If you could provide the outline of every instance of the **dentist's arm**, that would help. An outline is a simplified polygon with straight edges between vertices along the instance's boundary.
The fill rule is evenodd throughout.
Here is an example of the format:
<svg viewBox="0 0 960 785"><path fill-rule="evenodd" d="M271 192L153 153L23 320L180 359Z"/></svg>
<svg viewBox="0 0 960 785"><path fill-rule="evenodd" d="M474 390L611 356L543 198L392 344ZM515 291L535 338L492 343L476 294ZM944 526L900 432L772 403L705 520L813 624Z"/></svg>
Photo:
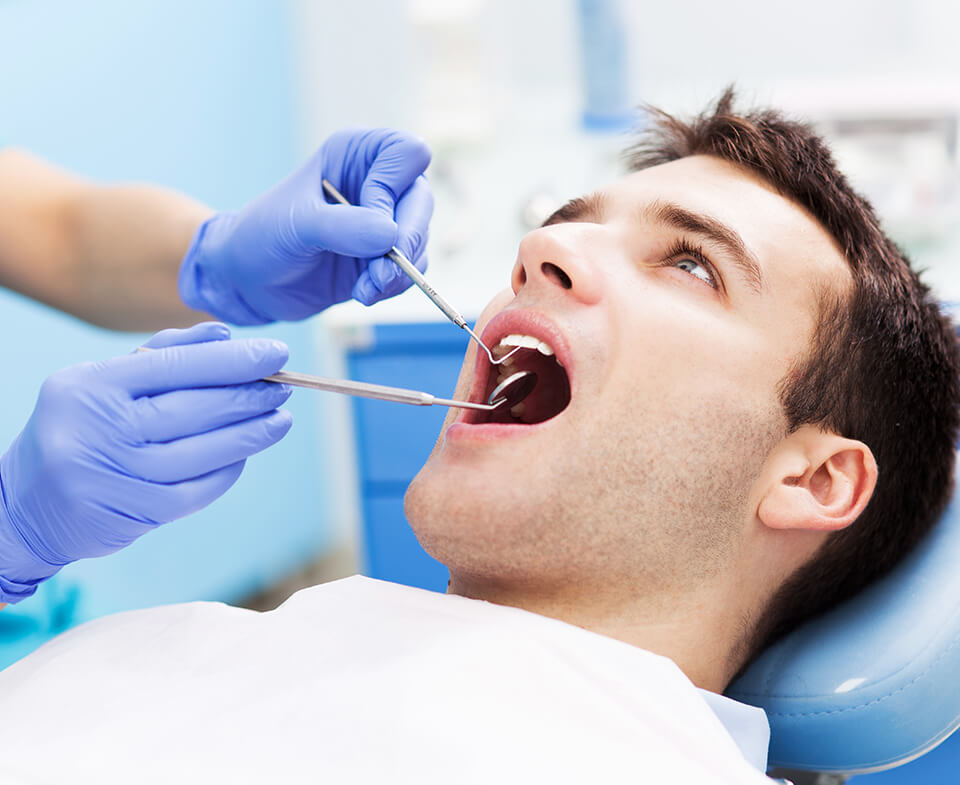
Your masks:
<svg viewBox="0 0 960 785"><path fill-rule="evenodd" d="M23 151L0 149L0 285L90 322L113 329L146 331L166 326L192 324L207 317L183 304L177 290L177 277L180 263L198 226L214 211L174 191L147 185L97 185L51 165Z"/></svg>
<svg viewBox="0 0 960 785"><path fill-rule="evenodd" d="M350 297L368 305L403 291L411 282L383 255L395 244L422 270L426 267L425 244L434 201L423 174L431 153L417 137L387 129L361 129L336 132L298 171L236 212L217 212L174 191L147 185L100 185L79 178L20 151L0 149L0 284L92 323L119 330L147 330L198 322L209 314L235 324L248 325L306 318ZM322 191L321 180L327 178L357 206L330 205Z"/></svg>

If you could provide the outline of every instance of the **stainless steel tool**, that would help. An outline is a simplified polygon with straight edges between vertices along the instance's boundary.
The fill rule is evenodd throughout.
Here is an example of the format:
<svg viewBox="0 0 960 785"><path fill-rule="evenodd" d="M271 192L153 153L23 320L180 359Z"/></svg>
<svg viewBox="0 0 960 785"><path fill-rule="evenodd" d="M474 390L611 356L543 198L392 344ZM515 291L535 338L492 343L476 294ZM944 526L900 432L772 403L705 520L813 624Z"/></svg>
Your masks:
<svg viewBox="0 0 960 785"><path fill-rule="evenodd" d="M355 381L329 378L294 372L281 371L263 379L264 381L289 384L293 386L415 405L436 405L490 411L506 406L511 407L527 397L537 384L537 375L529 371L521 371L513 374L495 387L488 398L487 403L482 403L440 398L426 392Z"/></svg>
<svg viewBox="0 0 960 785"><path fill-rule="evenodd" d="M499 365L523 347L516 347L499 359L495 359L491 351L480 338L469 326L463 316L441 297L420 272L406 257L395 245L386 255L415 283L449 320L467 332L486 353L492 365ZM327 193L340 204L347 205L352 205L327 179L322 179L322 186Z"/></svg>
<svg viewBox="0 0 960 785"><path fill-rule="evenodd" d="M275 374L262 378L262 381L287 384L298 387L421 406L434 405L490 411L506 406L511 407L525 399L537 385L537 375L530 371L519 371L509 376L496 386L488 397L487 403L482 403L440 398L426 392L350 380L337 379L296 372L280 371ZM156 349L140 346L136 352L150 352Z"/></svg>

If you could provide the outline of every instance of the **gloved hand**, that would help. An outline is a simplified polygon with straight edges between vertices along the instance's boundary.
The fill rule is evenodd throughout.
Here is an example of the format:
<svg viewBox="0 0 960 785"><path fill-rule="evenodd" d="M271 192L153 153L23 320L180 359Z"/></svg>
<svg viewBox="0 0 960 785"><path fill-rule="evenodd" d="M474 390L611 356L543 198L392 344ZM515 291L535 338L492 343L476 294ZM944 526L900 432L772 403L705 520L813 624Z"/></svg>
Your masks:
<svg viewBox="0 0 960 785"><path fill-rule="evenodd" d="M366 305L402 292L411 282L384 254L395 244L422 272L426 266L425 246L433 204L432 192L422 174L431 159L429 150L417 137L387 129L341 131L331 136L302 168L236 213L218 213L201 225L180 267L179 292L186 305L239 325L261 324L276 320L300 320L352 297ZM325 198L320 179L327 178L354 206L344 206Z"/></svg>
<svg viewBox="0 0 960 785"><path fill-rule="evenodd" d="M73 560L106 554L120 549L156 526L199 510L224 493L239 478L245 458L275 443L287 433L292 421L289 412L275 410L290 396L289 386L256 381L279 370L288 358L286 345L269 339L230 340L227 325L208 321L187 330L164 330L144 344L157 350L74 366L51 375L43 384L31 420L0 460L0 602L15 602L34 593L36 585Z"/></svg>

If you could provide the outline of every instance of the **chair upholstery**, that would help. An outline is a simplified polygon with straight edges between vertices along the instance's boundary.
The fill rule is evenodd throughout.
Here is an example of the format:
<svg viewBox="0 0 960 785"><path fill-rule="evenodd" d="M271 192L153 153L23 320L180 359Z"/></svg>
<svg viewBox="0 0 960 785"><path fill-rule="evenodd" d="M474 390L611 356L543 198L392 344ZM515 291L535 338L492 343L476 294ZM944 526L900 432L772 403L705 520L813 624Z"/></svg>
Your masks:
<svg viewBox="0 0 960 785"><path fill-rule="evenodd" d="M765 651L727 691L731 697L766 709L771 725L770 765L794 769L849 773L878 770L909 761L936 746L960 725L960 497L958 493L933 531L895 571L843 605L801 627Z"/></svg>

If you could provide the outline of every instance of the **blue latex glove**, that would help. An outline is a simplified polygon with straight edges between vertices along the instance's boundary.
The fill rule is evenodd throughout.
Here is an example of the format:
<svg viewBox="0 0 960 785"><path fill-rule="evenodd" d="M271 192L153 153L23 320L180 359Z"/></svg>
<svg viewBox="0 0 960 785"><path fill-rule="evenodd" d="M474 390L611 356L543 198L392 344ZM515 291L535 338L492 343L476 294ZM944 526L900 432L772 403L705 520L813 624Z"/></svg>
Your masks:
<svg viewBox="0 0 960 785"><path fill-rule="evenodd" d="M239 478L245 458L275 443L287 433L292 422L289 412L275 410L290 396L289 386L255 381L280 369L287 359L287 347L278 341L263 339L228 340L229 327L210 321L186 330L163 330L144 345L157 350L74 366L53 374L44 382L31 420L0 460L0 601L14 602L32 594L37 584L71 561L115 552L158 525L197 511L223 494Z"/></svg>
<svg viewBox="0 0 960 785"><path fill-rule="evenodd" d="M426 267L425 247L433 204L432 192L422 174L430 161L430 150L416 137L387 129L341 131L331 136L312 159L291 176L238 211L216 214L200 226L180 268L179 295L187 305L238 325L261 324L276 320L300 320L353 297L366 306L407 289L411 282L384 254L395 244L422 272ZM327 178L354 206L340 205L326 199L320 179Z"/></svg>

